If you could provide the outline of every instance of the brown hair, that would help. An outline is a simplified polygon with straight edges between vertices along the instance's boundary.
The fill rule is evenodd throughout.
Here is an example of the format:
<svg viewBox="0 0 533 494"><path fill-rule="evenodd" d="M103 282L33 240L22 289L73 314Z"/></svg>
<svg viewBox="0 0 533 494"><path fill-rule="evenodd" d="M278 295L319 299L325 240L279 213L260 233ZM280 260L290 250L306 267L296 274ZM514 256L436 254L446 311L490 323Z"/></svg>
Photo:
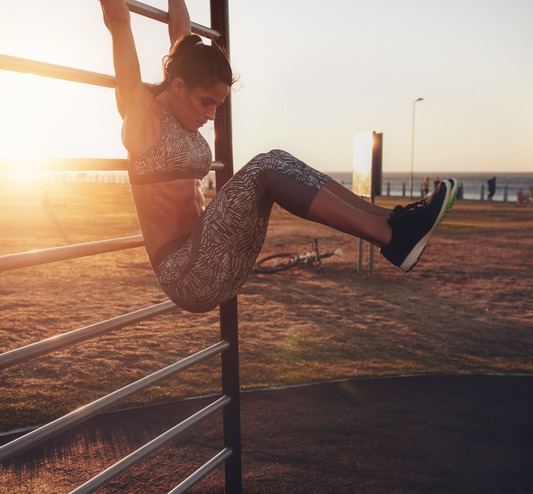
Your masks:
<svg viewBox="0 0 533 494"><path fill-rule="evenodd" d="M229 86L235 82L227 55L216 45L205 45L198 35L187 35L180 38L171 49L169 54L163 58L164 81L152 87L152 91L156 96L166 90L174 79L179 78L183 80L188 89L192 90L198 86L207 88L221 81Z"/></svg>

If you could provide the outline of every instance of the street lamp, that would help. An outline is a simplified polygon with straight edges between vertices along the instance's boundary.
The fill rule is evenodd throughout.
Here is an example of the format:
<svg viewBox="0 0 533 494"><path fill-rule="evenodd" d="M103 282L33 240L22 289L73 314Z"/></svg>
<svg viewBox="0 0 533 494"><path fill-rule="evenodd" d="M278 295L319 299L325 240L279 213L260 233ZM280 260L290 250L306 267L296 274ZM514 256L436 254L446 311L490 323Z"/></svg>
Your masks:
<svg viewBox="0 0 533 494"><path fill-rule="evenodd" d="M414 154L414 146L415 124L415 104L419 101L423 101L423 98L419 98L413 102L413 117L412 138L412 154L411 165L410 186L410 199L412 199L413 195L413 176Z"/></svg>

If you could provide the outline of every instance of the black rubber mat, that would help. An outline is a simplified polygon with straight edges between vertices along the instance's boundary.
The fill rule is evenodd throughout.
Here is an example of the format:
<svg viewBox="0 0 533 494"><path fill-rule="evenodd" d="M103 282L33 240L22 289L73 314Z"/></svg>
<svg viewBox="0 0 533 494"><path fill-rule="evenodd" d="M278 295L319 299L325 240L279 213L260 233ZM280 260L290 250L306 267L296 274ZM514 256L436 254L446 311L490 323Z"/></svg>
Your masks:
<svg viewBox="0 0 533 494"><path fill-rule="evenodd" d="M533 493L533 376L465 375L435 376L427 375L358 380L241 393L243 492L248 493L484 493ZM209 397L159 406L102 414L4 465L2 492L69 492L112 463L214 400ZM98 492L166 493L222 448L221 413L182 436ZM191 493L224 493L224 470L222 466L190 490Z"/></svg>

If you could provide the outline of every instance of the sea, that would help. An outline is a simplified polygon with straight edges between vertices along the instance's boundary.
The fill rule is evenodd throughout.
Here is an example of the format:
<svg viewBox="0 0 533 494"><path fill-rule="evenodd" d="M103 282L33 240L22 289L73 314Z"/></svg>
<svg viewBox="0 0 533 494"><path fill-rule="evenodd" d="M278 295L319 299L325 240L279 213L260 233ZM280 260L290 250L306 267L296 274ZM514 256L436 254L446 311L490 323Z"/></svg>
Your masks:
<svg viewBox="0 0 533 494"><path fill-rule="evenodd" d="M533 185L533 173L451 173L447 172L433 173L413 173L413 196L418 198L421 194L422 184L427 176L430 181L430 191L433 190L433 183L436 178L443 180L447 178L457 178L462 191L462 198L468 200L477 200L486 199L488 192L487 181L496 176L496 191L493 201L500 201L517 202L517 190L521 188L523 192L529 191ZM383 173L382 180L382 196L409 196L410 173L395 172L397 173ZM332 178L341 183L351 190L352 186L352 172L340 172L338 173L328 173Z"/></svg>
<svg viewBox="0 0 533 494"><path fill-rule="evenodd" d="M496 177L496 191L493 201L517 202L516 190L529 191L533 185L533 173L451 173L447 172L433 173L413 173L413 197L420 197L423 182L427 176L431 183L430 192L433 188L433 182L437 177L442 180L453 176L458 180L461 187L463 199L472 200L479 200L486 199L488 191L487 182L490 178ZM21 180L42 181L83 182L118 184L128 183L127 172L102 172L4 172L0 174L0 181L17 181ZM385 172L382 177L382 196L409 196L410 173L404 172L389 173ZM327 172L332 178L341 183L351 190L352 186L352 172ZM206 188L210 180L214 184L214 172L210 172L209 178L205 182Z"/></svg>

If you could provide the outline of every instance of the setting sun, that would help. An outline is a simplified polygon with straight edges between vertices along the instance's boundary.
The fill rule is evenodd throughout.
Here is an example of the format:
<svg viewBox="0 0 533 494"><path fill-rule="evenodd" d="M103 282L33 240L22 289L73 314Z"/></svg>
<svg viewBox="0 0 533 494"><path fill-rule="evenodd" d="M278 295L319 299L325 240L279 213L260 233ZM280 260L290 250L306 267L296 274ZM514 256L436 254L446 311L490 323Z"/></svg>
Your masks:
<svg viewBox="0 0 533 494"><path fill-rule="evenodd" d="M10 161L17 170L26 170L39 169L44 159L51 158L103 157L116 158L125 158L125 151L120 140L121 119L115 109L114 94L111 89L97 87L32 75L7 72L3 72L4 86L0 98L2 116L0 120L1 150L0 156Z"/></svg>

